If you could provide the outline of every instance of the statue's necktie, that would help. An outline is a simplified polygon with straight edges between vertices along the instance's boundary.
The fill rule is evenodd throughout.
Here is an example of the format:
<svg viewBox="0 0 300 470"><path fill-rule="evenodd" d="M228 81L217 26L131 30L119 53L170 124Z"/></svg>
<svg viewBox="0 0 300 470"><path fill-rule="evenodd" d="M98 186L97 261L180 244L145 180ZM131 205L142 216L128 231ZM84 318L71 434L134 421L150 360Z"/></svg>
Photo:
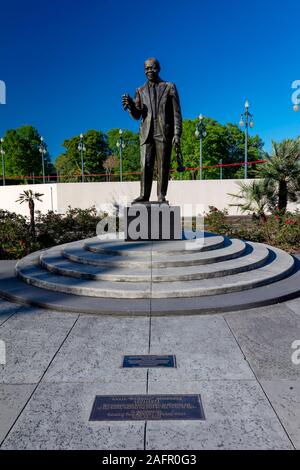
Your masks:
<svg viewBox="0 0 300 470"><path fill-rule="evenodd" d="M154 84L150 87L152 98L153 116L155 120L157 116L157 94L156 85Z"/></svg>

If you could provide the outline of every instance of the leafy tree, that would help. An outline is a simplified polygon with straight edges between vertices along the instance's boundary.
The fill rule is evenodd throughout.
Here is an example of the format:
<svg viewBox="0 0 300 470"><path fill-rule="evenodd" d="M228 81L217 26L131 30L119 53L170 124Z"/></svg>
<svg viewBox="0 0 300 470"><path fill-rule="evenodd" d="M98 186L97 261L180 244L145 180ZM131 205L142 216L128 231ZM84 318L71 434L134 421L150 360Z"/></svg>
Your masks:
<svg viewBox="0 0 300 470"><path fill-rule="evenodd" d="M29 176L33 174L36 176L42 175L42 160L39 148L41 143L40 136L36 128L30 125L26 125L19 128L7 130L7 131L4 137L5 162L5 167L6 175L11 177L16 176ZM45 174L48 175L53 173L54 169L48 151L44 156L45 170Z"/></svg>
<svg viewBox="0 0 300 470"><path fill-rule="evenodd" d="M19 199L15 202L20 202L20 204L24 203L24 202L28 203L30 214L30 232L32 236L33 239L35 239L35 210L34 212L35 206L35 201L39 201L42 202L41 198L43 194L36 192L31 191L33 190L25 190L20 194Z"/></svg>
<svg viewBox="0 0 300 470"><path fill-rule="evenodd" d="M122 165L123 181L136 181L140 179L140 174L133 174L140 172L140 151L139 134L129 130L124 130L122 135L125 146L122 151ZM118 155L119 160L119 148L117 147L117 143L120 138L119 129L112 129L108 131L108 138L109 146L111 151L115 156ZM119 165L114 169L114 173L119 175ZM127 176L126 173L134 173Z"/></svg>
<svg viewBox="0 0 300 470"><path fill-rule="evenodd" d="M300 138L294 139L286 139L280 143L272 142L272 155L265 154L265 159L267 159L267 163L263 164L261 168L258 168L257 175L265 179L267 185L272 188L276 186L275 190L271 191L272 197L269 198L269 203L271 207L278 209L279 212L284 213L286 212L288 201L295 202L298 200L300 189Z"/></svg>
<svg viewBox="0 0 300 470"><path fill-rule="evenodd" d="M105 161L103 164L103 166L105 170L107 175L106 177L107 181L110 181L111 179L111 175L119 166L119 159L118 157L114 155L110 155Z"/></svg>
<svg viewBox="0 0 300 470"><path fill-rule="evenodd" d="M204 118L204 123L206 127L207 135L203 140L203 166L218 165L221 159L223 164L230 163L241 163L244 159L245 135L243 131L235 124L230 124L223 125L210 118ZM199 167L200 151L200 145L199 140L195 136L196 126L198 119L193 120L183 120L183 132L181 142L182 152L185 166L192 168ZM263 143L259 136L249 136L248 151L248 159L254 161L261 158ZM223 171L224 178L238 178L243 176L244 171L243 167L234 166L225 168ZM218 167L214 169L203 169L203 178L219 178L220 171ZM184 177L185 179L198 177L198 172L197 170L192 174L186 171ZM249 166L248 173L249 177L253 176L254 172L253 168ZM173 156L173 169L177 166L175 158Z"/></svg>
<svg viewBox="0 0 300 470"><path fill-rule="evenodd" d="M89 130L83 135L83 140L86 151L84 153L84 174L92 174L105 173L103 164L109 154L109 149L107 137L103 132L95 130ZM63 145L66 149L66 151L56 158L55 166L60 176L60 180L64 179L69 181L74 180L76 181L81 174L81 153L78 147L80 140L80 136L76 136L64 141ZM87 177L87 181L94 179Z"/></svg>
<svg viewBox="0 0 300 470"><path fill-rule="evenodd" d="M58 181L61 182L74 181L78 181L78 177L73 175L80 175L81 173L81 169L79 173L79 171L73 160L69 157L68 152L66 152L57 157L55 161L55 166L57 171L58 177Z"/></svg>

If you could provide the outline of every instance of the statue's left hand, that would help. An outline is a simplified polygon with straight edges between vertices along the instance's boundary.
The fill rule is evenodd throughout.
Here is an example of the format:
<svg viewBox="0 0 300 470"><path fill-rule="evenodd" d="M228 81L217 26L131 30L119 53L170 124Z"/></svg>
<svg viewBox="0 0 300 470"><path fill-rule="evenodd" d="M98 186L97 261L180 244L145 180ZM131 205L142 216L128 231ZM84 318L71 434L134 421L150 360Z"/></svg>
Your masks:
<svg viewBox="0 0 300 470"><path fill-rule="evenodd" d="M172 140L172 146L175 148L180 146L180 137L177 135L175 135Z"/></svg>

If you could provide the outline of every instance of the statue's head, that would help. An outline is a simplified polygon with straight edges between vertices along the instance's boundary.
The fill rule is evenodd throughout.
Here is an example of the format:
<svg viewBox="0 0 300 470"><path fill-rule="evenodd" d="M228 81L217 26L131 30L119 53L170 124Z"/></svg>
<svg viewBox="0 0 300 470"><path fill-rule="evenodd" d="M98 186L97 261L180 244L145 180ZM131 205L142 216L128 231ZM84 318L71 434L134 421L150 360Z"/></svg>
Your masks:
<svg viewBox="0 0 300 470"><path fill-rule="evenodd" d="M144 64L145 73L149 81L153 81L154 82L158 80L160 69L160 65L159 61L155 58L152 57L152 58L147 59Z"/></svg>

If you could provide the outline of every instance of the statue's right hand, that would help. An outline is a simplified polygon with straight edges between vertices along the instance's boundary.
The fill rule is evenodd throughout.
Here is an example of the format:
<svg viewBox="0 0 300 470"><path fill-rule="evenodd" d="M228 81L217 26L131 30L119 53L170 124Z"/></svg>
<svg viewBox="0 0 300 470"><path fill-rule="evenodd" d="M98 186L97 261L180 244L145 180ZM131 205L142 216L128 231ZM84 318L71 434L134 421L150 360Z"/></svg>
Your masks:
<svg viewBox="0 0 300 470"><path fill-rule="evenodd" d="M122 103L124 110L125 110L131 107L132 103L132 98L127 94L123 94L122 97Z"/></svg>

